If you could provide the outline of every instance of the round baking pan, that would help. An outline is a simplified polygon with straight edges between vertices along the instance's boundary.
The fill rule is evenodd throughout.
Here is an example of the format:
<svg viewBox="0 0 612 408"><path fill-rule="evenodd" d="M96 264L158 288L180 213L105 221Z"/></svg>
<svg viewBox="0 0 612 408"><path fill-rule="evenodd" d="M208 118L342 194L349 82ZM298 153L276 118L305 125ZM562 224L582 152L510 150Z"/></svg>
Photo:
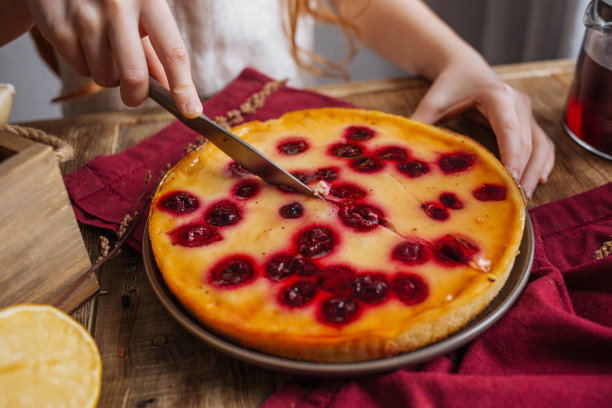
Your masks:
<svg viewBox="0 0 612 408"><path fill-rule="evenodd" d="M236 358L263 367L301 375L326 377L337 376L355 376L387 372L408 365L421 363L452 351L474 339L492 326L505 314L518 298L528 279L533 260L534 250L534 241L533 228L528 213L519 253L507 281L500 291L487 308L461 329L442 340L403 354L387 358L359 362L343 363L318 363L294 360L278 357L242 347L216 334L201 323L186 310L168 289L155 262L148 234L148 224L143 239L143 255L146 274L157 296L169 313L186 329L198 338L215 348Z"/></svg>

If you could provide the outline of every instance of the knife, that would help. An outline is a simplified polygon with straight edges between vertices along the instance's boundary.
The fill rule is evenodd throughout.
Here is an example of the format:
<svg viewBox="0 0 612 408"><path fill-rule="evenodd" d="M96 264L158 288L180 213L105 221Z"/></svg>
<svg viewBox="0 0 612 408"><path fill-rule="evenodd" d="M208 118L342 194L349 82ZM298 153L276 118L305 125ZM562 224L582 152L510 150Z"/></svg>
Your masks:
<svg viewBox="0 0 612 408"><path fill-rule="evenodd" d="M270 184L287 187L296 192L313 197L319 197L312 190L296 178L239 137L220 126L203 114L191 120L183 116L178 109L168 89L153 78L149 76L149 97L172 114L190 128L206 138L247 170L263 179Z"/></svg>

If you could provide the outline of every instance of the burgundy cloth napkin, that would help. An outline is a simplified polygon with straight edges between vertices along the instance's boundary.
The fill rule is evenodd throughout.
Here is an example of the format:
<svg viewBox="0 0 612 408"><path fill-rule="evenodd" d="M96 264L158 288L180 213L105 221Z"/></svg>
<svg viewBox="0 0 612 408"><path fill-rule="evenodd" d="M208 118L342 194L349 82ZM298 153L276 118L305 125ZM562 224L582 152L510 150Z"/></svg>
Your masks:
<svg viewBox="0 0 612 408"><path fill-rule="evenodd" d="M78 221L84 224L116 231L127 213L131 214L139 206L145 205L141 198L150 194L154 187L154 181L166 167L167 163L173 165L184 156L187 145L194 142L199 135L177 121L140 143L118 154L96 157L76 171L63 178ZM267 97L263 106L252 114L243 115L245 122L256 120L264 121L278 117L285 113L300 109L326 107L354 107L349 103L311 91L282 86ZM231 110L238 109L250 96L259 91L272 79L250 68L246 68L239 76L220 92L204 103L204 113L211 118L224 115ZM127 242L140 252L146 218L143 216ZM151 171L153 183L145 184L146 171Z"/></svg>
<svg viewBox="0 0 612 408"><path fill-rule="evenodd" d="M263 408L292 407L296 408L385 407L612 407L612 255L595 261L594 254L612 234L612 182L591 191L530 210L535 236L534 262L529 282L519 300L495 326L466 346L452 353L415 367L406 367L388 374L348 379L323 380L305 379L293 382L274 394L264 403Z"/></svg>

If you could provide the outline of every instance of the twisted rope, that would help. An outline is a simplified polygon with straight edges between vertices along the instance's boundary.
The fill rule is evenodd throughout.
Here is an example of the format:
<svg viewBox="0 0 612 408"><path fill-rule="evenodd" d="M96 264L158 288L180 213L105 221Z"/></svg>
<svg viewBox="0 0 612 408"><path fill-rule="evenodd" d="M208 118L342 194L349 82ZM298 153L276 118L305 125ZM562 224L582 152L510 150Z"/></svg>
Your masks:
<svg viewBox="0 0 612 408"><path fill-rule="evenodd" d="M24 127L8 124L4 124L0 129L12 134L26 138L36 142L51 146L53 149L59 163L62 163L71 159L74 157L74 149L69 143L55 136L48 134L42 130L28 127Z"/></svg>

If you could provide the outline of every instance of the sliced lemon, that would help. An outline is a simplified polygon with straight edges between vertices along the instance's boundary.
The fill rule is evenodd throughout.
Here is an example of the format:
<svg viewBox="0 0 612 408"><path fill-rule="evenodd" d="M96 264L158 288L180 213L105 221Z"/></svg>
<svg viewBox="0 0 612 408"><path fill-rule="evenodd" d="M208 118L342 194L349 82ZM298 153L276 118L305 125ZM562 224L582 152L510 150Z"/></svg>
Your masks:
<svg viewBox="0 0 612 408"><path fill-rule="evenodd" d="M84 327L60 310L48 305L22 304L0 309L0 407L73 407L83 408L96 406L100 392L102 365L99 351L94 340Z"/></svg>

